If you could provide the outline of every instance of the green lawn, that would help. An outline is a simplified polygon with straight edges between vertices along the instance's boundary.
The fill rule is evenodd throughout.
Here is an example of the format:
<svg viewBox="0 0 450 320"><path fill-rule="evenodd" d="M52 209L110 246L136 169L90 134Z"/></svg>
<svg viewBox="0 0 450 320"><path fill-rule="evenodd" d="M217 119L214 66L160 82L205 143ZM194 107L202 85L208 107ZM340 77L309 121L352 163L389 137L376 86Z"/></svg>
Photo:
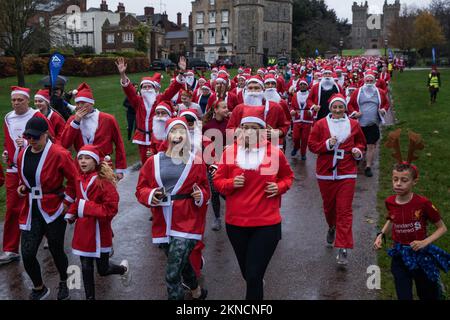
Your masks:
<svg viewBox="0 0 450 320"><path fill-rule="evenodd" d="M384 139L390 131L399 128L403 128L402 146L404 157L406 157L407 147L407 130L412 130L422 135L426 145L425 149L419 153L420 159L416 162L420 171L420 180L416 188L416 192L429 198L441 212L444 222L450 228L450 170L448 166L450 157L450 146L447 141L450 136L449 120L450 116L450 106L448 102L450 98L450 70L442 70L441 74L443 85L438 96L438 103L432 106L429 105L429 97L426 83L428 71L414 71L396 75L393 82L393 87L396 115L398 121L397 125L384 131ZM394 160L391 156L391 151L383 147L381 148L380 179L380 190L378 196L379 211L381 216L380 226L384 225L386 212L384 204L384 199L392 194L391 183L391 171ZM380 299L396 299L395 289L390 271L390 258L384 250L379 253L379 264L382 270L382 289ZM450 252L450 232L437 242L439 246ZM450 289L450 275L443 274L443 280L448 292ZM434 231L434 226L429 231Z"/></svg>
<svg viewBox="0 0 450 320"><path fill-rule="evenodd" d="M69 82L66 89L75 89L83 82L87 82L93 89L96 105L100 110L114 115L118 120L124 140L127 157L128 165L131 165L138 160L137 147L127 140L127 133L126 114L125 109L122 104L124 100L125 96L119 83L120 79L118 75L116 76L110 76L91 78L82 78L70 77ZM10 86L18 84L15 78L0 79L0 115L3 119L6 114L11 110L10 99ZM39 75L26 76L27 87L31 88L34 94L40 87L38 83L43 76ZM4 215L5 207L5 187L0 188L0 221ZM142 76L147 75L143 73L141 74L134 74L130 75L131 80L138 82ZM169 81L169 77L165 73L162 82L162 87L167 88ZM4 138L2 133L0 136L0 141L3 151L3 142Z"/></svg>
<svg viewBox="0 0 450 320"><path fill-rule="evenodd" d="M348 50L343 50L343 56L359 56L364 54L365 52L365 50L363 49L346 49Z"/></svg>

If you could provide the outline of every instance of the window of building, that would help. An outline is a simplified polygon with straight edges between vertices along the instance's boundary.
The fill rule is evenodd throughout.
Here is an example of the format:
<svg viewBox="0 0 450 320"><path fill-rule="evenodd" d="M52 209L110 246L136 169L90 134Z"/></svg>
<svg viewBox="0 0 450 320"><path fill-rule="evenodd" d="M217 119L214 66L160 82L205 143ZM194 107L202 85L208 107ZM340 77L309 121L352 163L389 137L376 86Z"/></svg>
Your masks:
<svg viewBox="0 0 450 320"><path fill-rule="evenodd" d="M86 27L87 27L88 23L87 25L87 21L83 21L83 26Z"/></svg>
<svg viewBox="0 0 450 320"><path fill-rule="evenodd" d="M225 23L229 22L229 12L228 10L224 10L223 12L222 10L222 22Z"/></svg>
<svg viewBox="0 0 450 320"><path fill-rule="evenodd" d="M209 0L210 5L213 6L215 5L215 0Z"/></svg>
<svg viewBox="0 0 450 320"><path fill-rule="evenodd" d="M216 12L212 11L210 12L209 13L209 23L216 23Z"/></svg>
<svg viewBox="0 0 450 320"><path fill-rule="evenodd" d="M77 33L75 36L75 42L78 46L80 43L80 35Z"/></svg>
<svg viewBox="0 0 450 320"><path fill-rule="evenodd" d="M114 44L115 42L115 35L113 34L107 34L107 43L110 44Z"/></svg>
<svg viewBox="0 0 450 320"><path fill-rule="evenodd" d="M134 42L134 34L131 32L124 32L123 35L123 42L127 43Z"/></svg>
<svg viewBox="0 0 450 320"><path fill-rule="evenodd" d="M221 43L228 44L229 42L229 37L228 39L229 31L227 28L222 28L221 31Z"/></svg>
<svg viewBox="0 0 450 320"><path fill-rule="evenodd" d="M202 12L198 12L196 16L196 20L197 24L203 24L204 22L204 13Z"/></svg>
<svg viewBox="0 0 450 320"><path fill-rule="evenodd" d="M209 29L209 44L213 44L212 45L216 44L216 30L214 29Z"/></svg>
<svg viewBox="0 0 450 320"><path fill-rule="evenodd" d="M266 30L264 33L264 41L268 41L268 33Z"/></svg>
<svg viewBox="0 0 450 320"><path fill-rule="evenodd" d="M201 45L203 44L204 33L203 30L197 30L196 33L196 44Z"/></svg>
<svg viewBox="0 0 450 320"><path fill-rule="evenodd" d="M41 27L44 27L45 23L45 18L41 16L40 18L39 16L39 23Z"/></svg>

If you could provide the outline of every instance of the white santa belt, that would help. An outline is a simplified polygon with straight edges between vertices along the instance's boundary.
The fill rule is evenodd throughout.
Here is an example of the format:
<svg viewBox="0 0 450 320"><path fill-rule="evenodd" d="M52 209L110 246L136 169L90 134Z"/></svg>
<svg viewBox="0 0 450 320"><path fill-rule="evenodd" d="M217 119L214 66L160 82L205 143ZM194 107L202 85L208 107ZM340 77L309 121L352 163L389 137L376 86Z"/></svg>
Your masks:
<svg viewBox="0 0 450 320"><path fill-rule="evenodd" d="M298 119L293 121L295 123L302 123L313 124L313 120L306 120L302 119Z"/></svg>

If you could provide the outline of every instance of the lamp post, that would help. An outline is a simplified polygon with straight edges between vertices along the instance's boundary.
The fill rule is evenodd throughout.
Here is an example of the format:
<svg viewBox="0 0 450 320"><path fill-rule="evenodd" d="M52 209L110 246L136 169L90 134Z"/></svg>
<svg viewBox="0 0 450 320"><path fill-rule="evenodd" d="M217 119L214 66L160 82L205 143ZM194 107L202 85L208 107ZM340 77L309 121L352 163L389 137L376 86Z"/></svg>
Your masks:
<svg viewBox="0 0 450 320"><path fill-rule="evenodd" d="M388 40L387 37L384 41L385 49L385 55L384 53L386 59L387 57L387 50L388 44Z"/></svg>
<svg viewBox="0 0 450 320"><path fill-rule="evenodd" d="M344 42L342 38L341 38L339 43L340 49L340 55L342 58L343 52L343 48Z"/></svg>

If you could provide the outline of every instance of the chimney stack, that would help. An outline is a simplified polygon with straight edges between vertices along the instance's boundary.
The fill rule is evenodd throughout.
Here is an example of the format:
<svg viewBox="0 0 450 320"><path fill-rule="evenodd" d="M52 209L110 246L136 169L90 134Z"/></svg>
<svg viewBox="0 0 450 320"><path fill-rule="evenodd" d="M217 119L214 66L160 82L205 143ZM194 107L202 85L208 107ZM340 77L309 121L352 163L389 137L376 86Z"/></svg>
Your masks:
<svg viewBox="0 0 450 320"><path fill-rule="evenodd" d="M153 16L154 14L154 8L152 7L145 7L144 10L144 15L148 17L149 16Z"/></svg>
<svg viewBox="0 0 450 320"><path fill-rule="evenodd" d="M125 12L125 7L123 3L119 2L117 9L117 12L120 13Z"/></svg>
<svg viewBox="0 0 450 320"><path fill-rule="evenodd" d="M177 23L178 27L181 27L182 25L182 13L177 13Z"/></svg>
<svg viewBox="0 0 450 320"><path fill-rule="evenodd" d="M105 12L108 11L108 5L106 1L107 0L102 0L100 7L100 10Z"/></svg>

